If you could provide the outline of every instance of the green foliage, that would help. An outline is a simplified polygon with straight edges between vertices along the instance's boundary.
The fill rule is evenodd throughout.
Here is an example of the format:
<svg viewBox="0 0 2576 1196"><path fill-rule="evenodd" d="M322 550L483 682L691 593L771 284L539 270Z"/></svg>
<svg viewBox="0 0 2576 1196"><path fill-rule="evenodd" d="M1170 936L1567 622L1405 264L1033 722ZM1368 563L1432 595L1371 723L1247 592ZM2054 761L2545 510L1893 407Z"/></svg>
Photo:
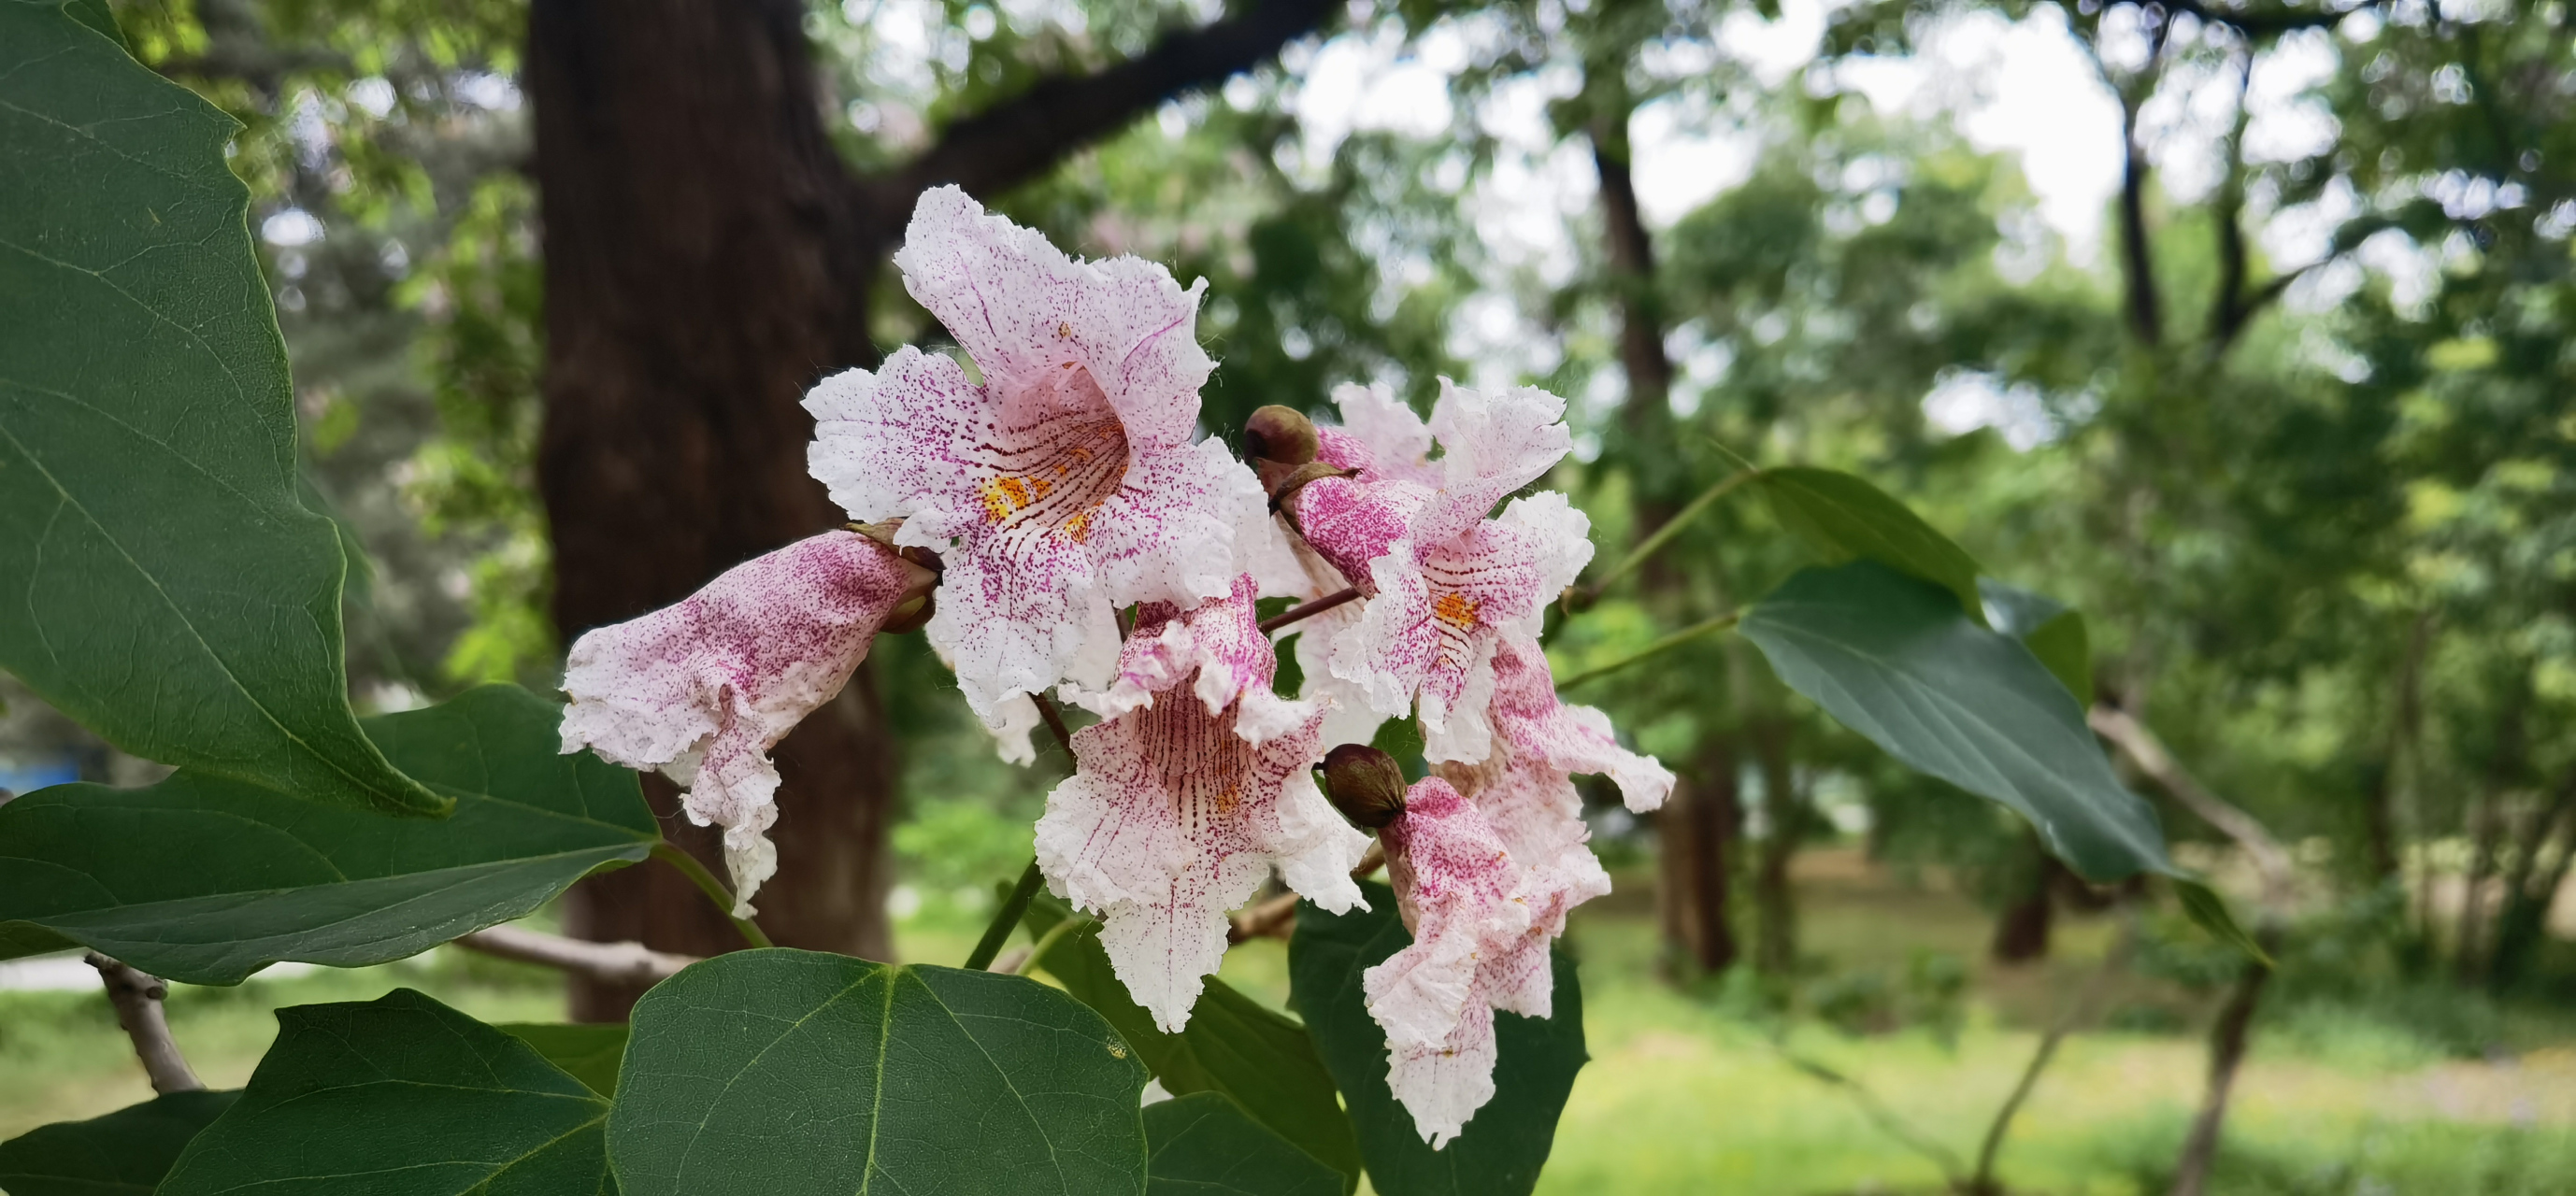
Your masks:
<svg viewBox="0 0 2576 1196"><path fill-rule="evenodd" d="M281 1009L279 1036L235 1104L189 1144L158 1191L169 1196L361 1190L388 1196L538 1196L613 1192L603 1140L609 1102L524 1043L407 988L372 1002Z"/></svg>
<svg viewBox="0 0 2576 1196"><path fill-rule="evenodd" d="M168 1094L97 1118L45 1126L0 1144L0 1188L16 1196L150 1196L189 1142L235 1102L239 1092L194 1091Z"/></svg>
<svg viewBox="0 0 2576 1196"><path fill-rule="evenodd" d="M1087 920L1057 937L1037 960L1068 991L1110 1022L1170 1094L1220 1093L1265 1128L1342 1175L1344 1191L1355 1190L1363 1168L1350 1121L1336 1099L1334 1082L1305 1027L1251 999L1218 978L1210 976L1182 1033L1162 1033L1148 1013L1131 1000L1099 940L1099 924ZM1025 919L1031 935L1042 938L1073 913L1061 900L1043 893L1032 901Z"/></svg>
<svg viewBox="0 0 2576 1196"><path fill-rule="evenodd" d="M2083 706L2091 703L2093 691L2089 636L2081 613L2053 599L1982 576L1976 580L1988 622L1996 631L2020 640Z"/></svg>
<svg viewBox="0 0 2576 1196"><path fill-rule="evenodd" d="M1755 606L1739 625L1787 684L1910 766L2009 807L2030 820L2053 852L2088 879L2110 881L2142 871L2171 872L2154 813L2116 779L2069 692L2020 642L1971 622L1944 591L1868 559L1837 567L1803 571Z"/></svg>
<svg viewBox="0 0 2576 1196"><path fill-rule="evenodd" d="M637 1004L608 1139L622 1190L630 1194L849 1193L881 1182L897 1190L1005 1194L1142 1192L1146 1150L1138 1106L1147 1071L1108 1022L1063 993L1020 977L920 965L892 967L837 955L775 948L729 954L697 964L656 986Z"/></svg>
<svg viewBox="0 0 2576 1196"><path fill-rule="evenodd" d="M1793 467L1763 470L1756 478L1781 523L1812 543L1834 563L1866 558L1951 591L1963 612L1980 625L1987 623L1986 602L1979 588L1979 567L1973 558L1903 504L1859 477L1831 470Z"/></svg>
<svg viewBox="0 0 2576 1196"><path fill-rule="evenodd" d="M439 707L367 720L367 729L392 758L455 802L455 815L443 820L399 819L308 803L256 786L185 770L153 786L126 791L82 783L40 790L0 807L0 928L39 931L95 947L156 975L201 983L234 983L270 962L288 958L348 967L406 957L474 929L525 915L595 868L642 861L660 835L633 773L593 757L559 753L559 707L513 687L480 688Z"/></svg>
<svg viewBox="0 0 2576 1196"><path fill-rule="evenodd" d="M629 1027L620 1024L501 1023L492 1027L526 1043L549 1061L603 1097L614 1097L623 1054L629 1039Z"/></svg>
<svg viewBox="0 0 2576 1196"><path fill-rule="evenodd" d="M1442 1150L1432 1150L1388 1087L1386 1035L1366 1010L1361 975L1410 944L1391 888L1367 881L1361 887L1370 908L1336 916L1303 902L1291 947L1292 1004L1304 1020L1344 1098L1374 1190L1387 1196L1521 1196L1535 1187L1576 1074L1589 1058L1584 1046L1581 993L1571 959L1555 954L1553 1012L1547 1020L1495 1012L1498 1059L1493 1075L1496 1093Z"/></svg>
<svg viewBox="0 0 2576 1196"><path fill-rule="evenodd" d="M0 159L17 164L0 178L0 344L10 377L0 383L0 568L18 594L0 613L0 663L66 712L128 751L330 804L413 813L443 813L447 803L394 769L359 730L344 692L340 608L343 554L334 525L297 502L287 361L245 229L246 191L224 162L232 121L146 69L58 5L15 0L0 7Z"/></svg>
<svg viewBox="0 0 2576 1196"><path fill-rule="evenodd" d="M1148 1149L1147 1196L1336 1196L1346 1190L1344 1177L1262 1126L1224 1094L1203 1092L1149 1105L1143 1110Z"/></svg>

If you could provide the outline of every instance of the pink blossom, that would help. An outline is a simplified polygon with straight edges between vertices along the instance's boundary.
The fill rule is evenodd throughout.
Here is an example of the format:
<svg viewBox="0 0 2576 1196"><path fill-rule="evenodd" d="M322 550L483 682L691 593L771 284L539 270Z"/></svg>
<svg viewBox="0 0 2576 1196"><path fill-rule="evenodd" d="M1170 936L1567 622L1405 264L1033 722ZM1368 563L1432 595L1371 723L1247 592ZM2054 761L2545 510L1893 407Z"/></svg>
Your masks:
<svg viewBox="0 0 2576 1196"><path fill-rule="evenodd" d="M1534 633L1545 604L1589 561L1588 520L1554 492L1513 501L1498 518L1487 518L1496 503L1550 469L1570 446L1561 399L1530 387L1491 396L1445 381L1428 426L1382 390L1346 386L1335 393L1345 425L1319 429L1319 458L1359 473L1309 482L1292 500L1298 533L1312 553L1367 596L1364 607L1304 632L1306 644L1329 645L1327 668L1308 671L1315 691L1386 718L1419 710L1431 759L1482 760L1492 733L1483 716L1496 638L1504 628L1523 627ZM1436 438L1443 455L1433 462L1424 455Z"/></svg>
<svg viewBox="0 0 2576 1196"><path fill-rule="evenodd" d="M1229 595L1183 613L1170 604L1145 604L1109 679L1094 688L1066 687L1066 696L1107 716L1072 736L1078 771L1050 793L1037 829L1037 858L1053 892L1103 919L1102 942L1131 996L1168 1032L1183 1028L1206 975L1217 970L1227 945L1227 912L1252 898L1275 865L1289 886L1329 911L1347 911L1362 900L1348 873L1366 851L1367 837L1344 823L1318 790L1309 770L1321 753L1322 704L1281 699L1270 691L1276 660L1254 617L1255 582L1238 576Z"/></svg>
<svg viewBox="0 0 2576 1196"><path fill-rule="evenodd" d="M1193 442L1201 386L1213 365L1194 339L1194 322L1204 282L1184 291L1162 266L1131 257L1079 262L949 186L922 194L896 261L910 293L942 321L982 374L976 382L954 358L902 348L877 371L850 370L822 381L805 400L819 424L809 466L841 505L862 521L905 516L899 542L939 550L947 569L928 639L953 665L968 702L990 726L1003 726L1005 700L1069 679L1087 687L1106 685L1120 650L1114 610L1133 603L1191 604L1226 594L1238 573L1276 570L1281 554L1256 478L1216 440Z"/></svg>
<svg viewBox="0 0 2576 1196"><path fill-rule="evenodd" d="M720 825L739 918L751 916L750 897L775 870L775 851L764 835L776 818L774 796L780 779L768 753L805 716L838 694L866 655L878 629L897 606L928 591L934 575L869 537L834 530L737 565L679 604L580 636L569 653L564 688L572 698L562 723L563 752L589 747L607 760L637 769L660 769L687 788L682 805L693 823Z"/></svg>

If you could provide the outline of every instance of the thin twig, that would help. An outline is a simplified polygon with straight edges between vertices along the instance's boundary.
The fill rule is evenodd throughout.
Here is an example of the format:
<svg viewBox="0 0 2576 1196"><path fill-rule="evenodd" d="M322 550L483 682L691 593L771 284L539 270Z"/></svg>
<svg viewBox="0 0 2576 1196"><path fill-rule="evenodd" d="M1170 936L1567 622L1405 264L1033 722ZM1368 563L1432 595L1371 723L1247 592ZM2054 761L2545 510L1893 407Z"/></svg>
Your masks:
<svg viewBox="0 0 2576 1196"><path fill-rule="evenodd" d="M1977 1196L2000 1192L1993 1179L1994 1166L2010 1125L2063 1042L2081 1021L2089 1017L2111 975L2124 966L2137 940L2134 916L2127 918L2104 959L2083 988L2048 1029L2012 1093L1998 1110L1981 1146L1975 1170L1964 1190Z"/></svg>
<svg viewBox="0 0 2576 1196"><path fill-rule="evenodd" d="M168 989L162 981L103 954L90 951L84 960L98 971L122 1027L126 1032L156 1094L203 1090L204 1085L193 1073L170 1033L162 1003Z"/></svg>
<svg viewBox="0 0 2576 1196"><path fill-rule="evenodd" d="M486 955L554 968L611 985L651 985L698 961L698 957L654 950L634 941L594 942L502 924L475 931L453 940L454 945Z"/></svg>
<svg viewBox="0 0 2576 1196"><path fill-rule="evenodd" d="M2086 716L2092 729L2117 746L2146 774L2196 815L2229 836L2243 848L2261 876L2267 906L2282 904L2290 894L2295 880L2290 855L2255 817L2206 788L2172 756L2158 736L2141 722L2117 707L2096 703Z"/></svg>
<svg viewBox="0 0 2576 1196"><path fill-rule="evenodd" d="M1283 892L1232 916L1228 934L1229 945L1263 937L1286 937L1293 926L1300 897L1295 892Z"/></svg>
<svg viewBox="0 0 2576 1196"><path fill-rule="evenodd" d="M1043 721L1068 756L1072 756L1074 750L1070 740L1070 733L1060 711L1049 697L1043 692L1034 692L1030 696Z"/></svg>
<svg viewBox="0 0 2576 1196"><path fill-rule="evenodd" d="M1942 1173L1947 1184L1954 1189L1961 1187L1962 1163L1956 1154L1938 1143L1920 1135L1861 1082L1822 1063L1798 1053L1783 1040L1774 1038L1769 1043L1783 1060L1810 1077L1841 1088L1850 1095L1866 1117L1887 1136L1931 1161Z"/></svg>
<svg viewBox="0 0 2576 1196"><path fill-rule="evenodd" d="M1713 632L1733 627L1742 619L1742 611L1736 611L1713 617L1663 637L1630 655L1593 668L1581 671L1556 683L1560 690L1618 671Z"/></svg>
<svg viewBox="0 0 2576 1196"><path fill-rule="evenodd" d="M1347 587L1341 591L1294 606L1270 618L1261 620L1258 625L1260 631L1266 634L1358 599L1362 596L1356 587Z"/></svg>
<svg viewBox="0 0 2576 1196"><path fill-rule="evenodd" d="M1744 469L1719 481L1690 502L1591 584L1570 589L1564 598L1572 611L1588 607L1614 583L1638 568L1716 502L1734 489L1760 476L1759 469Z"/></svg>
<svg viewBox="0 0 2576 1196"><path fill-rule="evenodd" d="M964 966L966 970L984 970L989 967L1021 920L1043 877L1037 860L1032 857L1011 893L1004 899Z"/></svg>
<svg viewBox="0 0 2576 1196"><path fill-rule="evenodd" d="M1060 940L1080 928L1091 924L1090 918L1077 914L1063 919L1041 936L1017 959L1008 966L997 966L994 970L1025 976L1032 967L1041 965L1046 954Z"/></svg>
<svg viewBox="0 0 2576 1196"><path fill-rule="evenodd" d="M738 903L733 893L692 855L666 840L658 843L651 850L651 856L673 867L689 878L733 925L750 947L765 948L776 945L750 918L733 916Z"/></svg>

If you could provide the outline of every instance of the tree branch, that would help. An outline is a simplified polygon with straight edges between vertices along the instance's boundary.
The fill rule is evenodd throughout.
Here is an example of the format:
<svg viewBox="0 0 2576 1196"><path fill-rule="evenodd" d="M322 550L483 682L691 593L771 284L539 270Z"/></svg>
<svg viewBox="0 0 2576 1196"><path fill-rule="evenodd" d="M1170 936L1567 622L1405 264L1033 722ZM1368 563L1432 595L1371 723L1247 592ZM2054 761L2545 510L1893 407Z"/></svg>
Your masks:
<svg viewBox="0 0 2576 1196"><path fill-rule="evenodd" d="M2163 6L2173 13L2188 13L2205 22L2227 26L2250 36L2267 36L2307 29L2333 28L2355 13L2380 7L2386 0L2368 0L2343 10L2303 11L2283 8L2262 10L2211 7L2200 0L2160 0Z"/></svg>
<svg viewBox="0 0 2576 1196"><path fill-rule="evenodd" d="M978 197L989 197L1045 172L1069 153L1112 134L1139 115L1179 93L1220 82L1275 55L1288 42L1319 29L1340 6L1332 0L1259 0L1239 15L1166 36L1141 55L1089 75L1047 77L1016 97L949 125L933 146L891 176L869 182L882 189L886 212L908 211L913 196L930 187L953 182Z"/></svg>
<svg viewBox="0 0 2576 1196"><path fill-rule="evenodd" d="M2220 271L2208 325L2209 354L2214 359L2226 351L2250 320L2251 306L2246 293L2249 254L2242 222L2245 194L2244 136L2250 123L2250 77L2254 50L2246 45L2237 51L2238 93L2235 116L2225 140L2226 172L2213 207Z"/></svg>
<svg viewBox="0 0 2576 1196"><path fill-rule="evenodd" d="M655 951L635 941L602 943L570 938L502 924L478 930L453 940L453 944L476 952L579 974L604 984L651 985L698 961L698 957Z"/></svg>
<svg viewBox="0 0 2576 1196"><path fill-rule="evenodd" d="M2278 905L2287 895L2294 879L2289 854L2256 818L2207 789L2175 760L2155 733L2126 712L2112 706L2096 704L2087 713L2091 728L2119 747L2140 769L2192 812L2236 841L2247 853L2262 878L2268 904Z"/></svg>
<svg viewBox="0 0 2576 1196"><path fill-rule="evenodd" d="M100 953L89 952L85 961L99 972L120 1024L128 1035L156 1094L203 1090L204 1084L194 1075L169 1032L163 1005L167 989L162 981Z"/></svg>

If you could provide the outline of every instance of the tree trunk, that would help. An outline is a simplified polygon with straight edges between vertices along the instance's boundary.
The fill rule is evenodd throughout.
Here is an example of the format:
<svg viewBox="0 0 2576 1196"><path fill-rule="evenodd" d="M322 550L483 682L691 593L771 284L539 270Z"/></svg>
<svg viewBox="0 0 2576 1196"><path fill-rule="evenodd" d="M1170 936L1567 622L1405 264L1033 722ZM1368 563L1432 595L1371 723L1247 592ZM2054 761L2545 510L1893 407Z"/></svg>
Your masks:
<svg viewBox="0 0 2576 1196"><path fill-rule="evenodd" d="M2178 1160L2170 1196L2204 1196L2218 1148L2233 1084L2247 1052L2251 1023L2273 969L2251 960L2244 963L2226 1004L2222 1007L2211 1033L2211 1062L2203 1104L2195 1117ZM2258 935L2267 951L2277 950L2279 935L2267 928Z"/></svg>
<svg viewBox="0 0 2576 1196"><path fill-rule="evenodd" d="M1788 740L1790 725L1787 719L1773 713L1750 723L1762 782L1761 799L1767 833L1760 846L1754 888L1756 923L1755 967L1768 976L1783 977L1793 974L1798 957L1795 903L1790 869L1803 827L1802 807L1795 789Z"/></svg>
<svg viewBox="0 0 2576 1196"><path fill-rule="evenodd" d="M1742 822L1733 737L1721 733L1706 741L1697 766L1657 816L1660 835L1660 902L1667 941L1677 959L1698 975L1721 972L1734 964L1740 950L1731 925L1729 908L1734 856Z"/></svg>
<svg viewBox="0 0 2576 1196"><path fill-rule="evenodd" d="M2044 959L2049 955L2054 907L2054 894L2061 882L2057 874L2065 868L2040 845L2035 833L2027 834L2019 895L2010 899L1999 914L1990 948L1990 957L1998 963L2017 964Z"/></svg>
<svg viewBox="0 0 2576 1196"><path fill-rule="evenodd" d="M803 468L811 424L797 400L822 373L874 361L863 306L879 240L854 225L866 215L825 134L798 4L787 0L537 0L531 11L527 79L536 117L536 168L545 240L546 406L538 466L557 562L555 621L565 638L672 603L737 562L836 525L843 518ZM803 725L780 749L779 875L759 894L762 924L779 943L885 958L883 851L895 756L865 670L846 695ZM576 887L567 913L575 935L708 955L742 942L675 870L650 864L594 878ZM640 989L575 982L573 1014L584 1021L622 1019ZM649 786L673 840L713 864L714 834L678 824L670 785Z"/></svg>
<svg viewBox="0 0 2576 1196"><path fill-rule="evenodd" d="M2516 863L2507 879L2486 975L2490 991L2502 994L2519 982L2545 936L2549 912L2576 859L2576 772L2563 779L2552 801L2534 815L2519 838ZM2560 852L2549 868L2540 864L2555 834Z"/></svg>

